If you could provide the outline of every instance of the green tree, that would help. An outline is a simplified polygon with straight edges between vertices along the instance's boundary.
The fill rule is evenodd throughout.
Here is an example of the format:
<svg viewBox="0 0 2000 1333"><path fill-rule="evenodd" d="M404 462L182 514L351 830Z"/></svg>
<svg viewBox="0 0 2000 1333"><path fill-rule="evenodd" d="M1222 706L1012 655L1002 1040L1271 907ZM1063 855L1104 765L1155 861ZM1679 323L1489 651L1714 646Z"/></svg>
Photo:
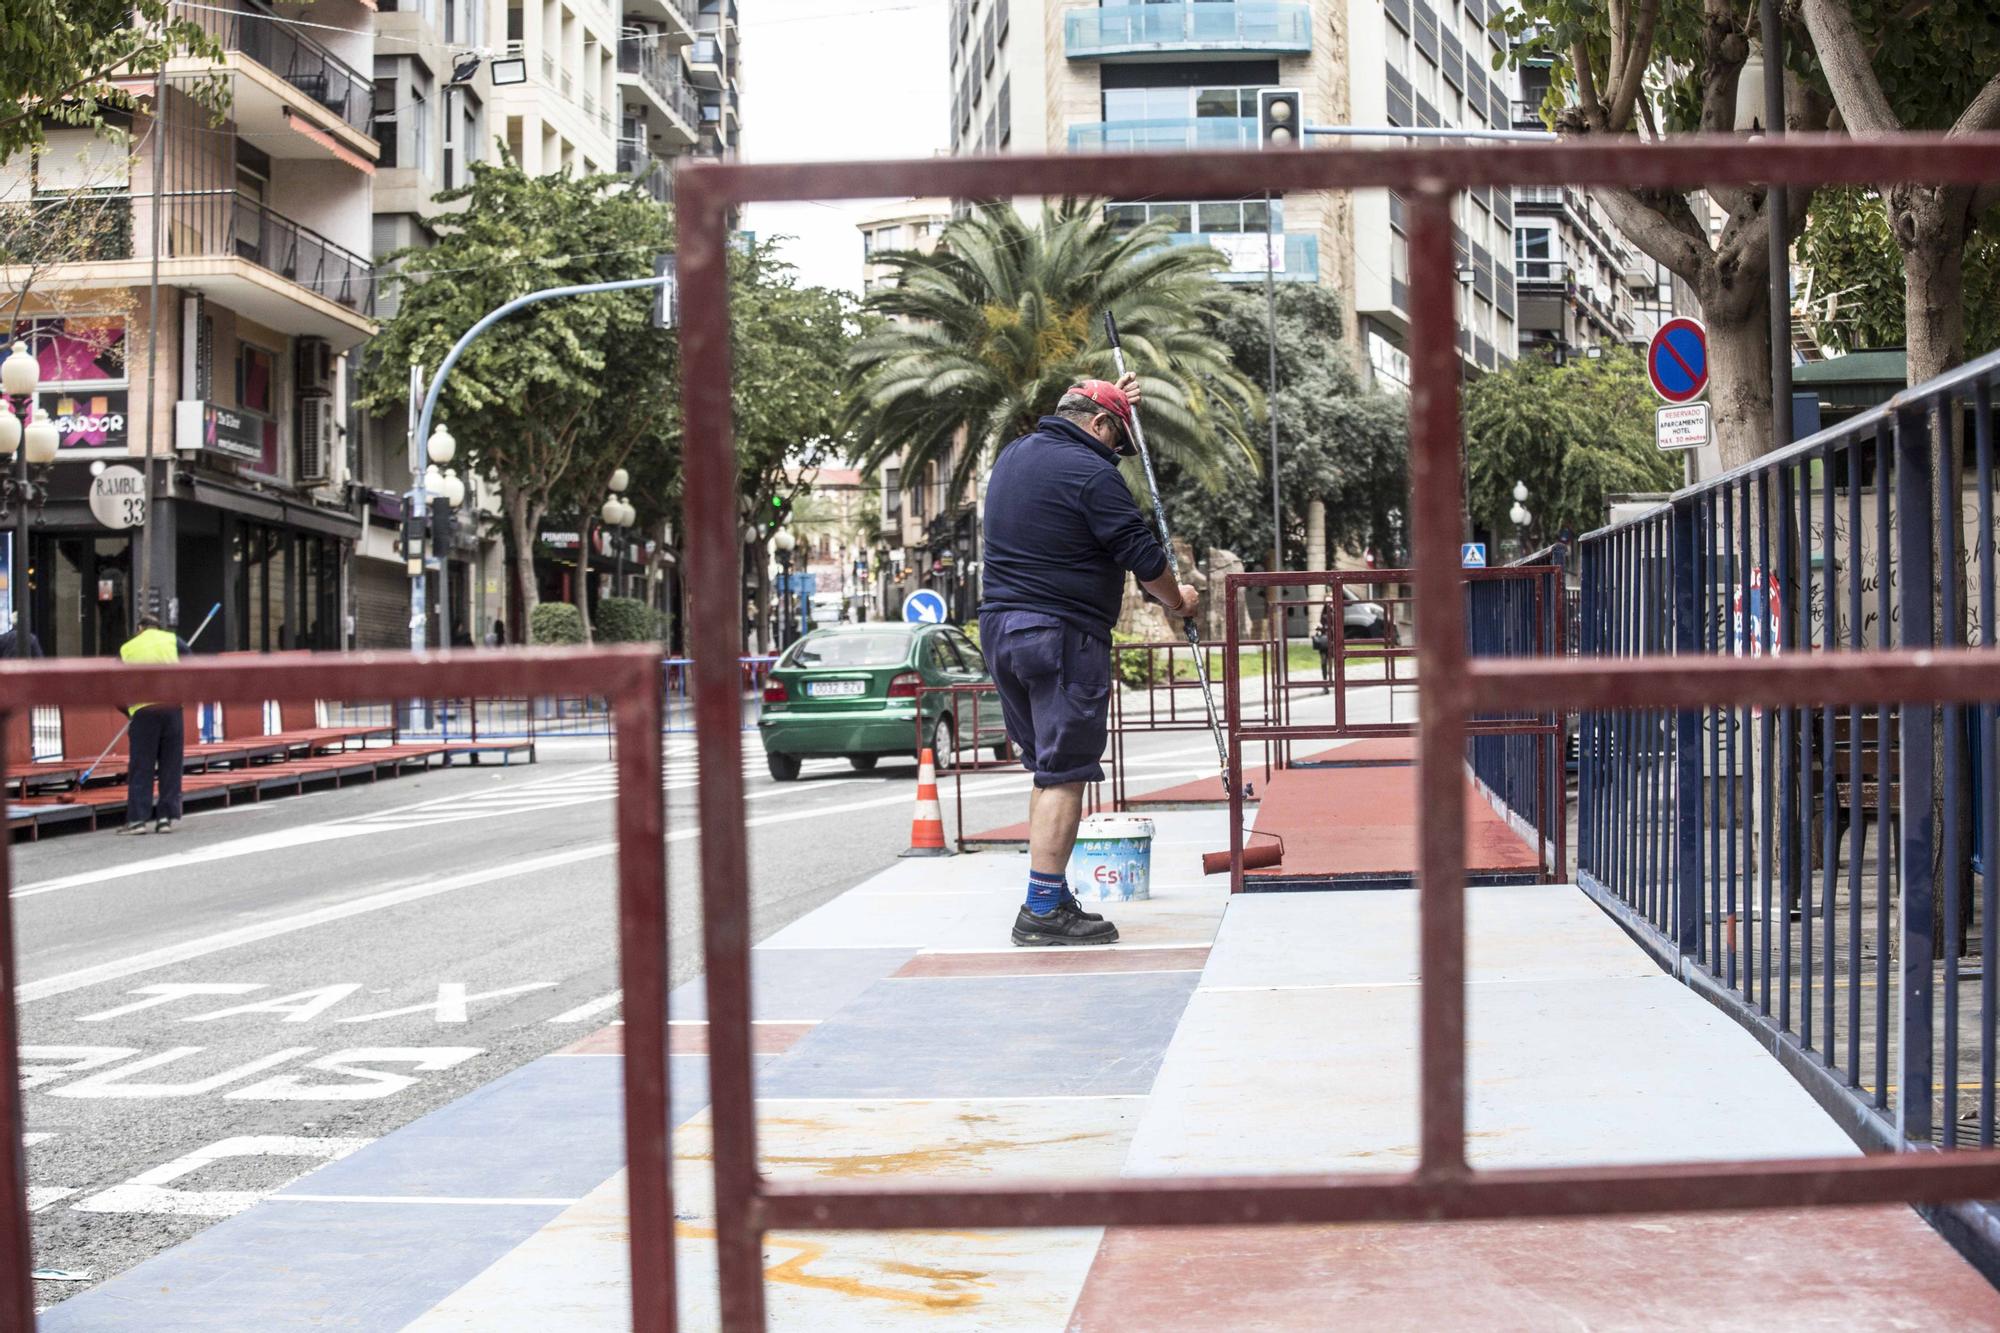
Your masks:
<svg viewBox="0 0 2000 1333"><path fill-rule="evenodd" d="M1509 514L1516 482L1527 484L1532 521L1522 537L1531 550L1566 530L1579 534L1604 523L1607 494L1671 490L1683 480L1680 456L1659 450L1654 441L1654 403L1642 364L1632 351L1620 348L1557 366L1541 356L1527 356L1468 385L1464 397L1469 511L1474 525L1499 536L1517 532Z"/></svg>
<svg viewBox="0 0 2000 1333"><path fill-rule="evenodd" d="M1325 504L1328 549L1387 549L1392 545L1393 517L1407 505L1408 471L1407 401L1403 396L1364 388L1342 339L1342 312L1337 295L1316 284L1289 284L1278 288L1278 391L1272 404L1279 430L1279 492L1283 502L1287 551L1304 554L1308 505L1315 498ZM1271 487L1267 471L1241 464L1212 479L1169 463L1162 465L1162 488L1175 535L1187 539L1198 553L1217 546L1251 559L1271 548ZM1269 322L1264 292L1237 290L1220 303L1211 330L1226 345L1239 375L1260 380L1268 376Z"/></svg>
<svg viewBox="0 0 2000 1333"><path fill-rule="evenodd" d="M643 290L558 299L532 306L493 327L467 350L444 385L438 419L449 424L473 468L491 478L501 492L512 570L524 611L531 616L537 597L532 555L541 523L549 513L579 512L581 551L588 548L588 526L614 468L669 472L677 466L677 346L673 334L650 327L651 293ZM410 364L433 368L471 324L505 302L541 288L648 276L654 255L672 246L672 215L613 175L530 175L509 157L495 164L473 164L470 184L438 195L440 202L466 202L465 210L442 217L437 244L389 256L402 301L374 343L364 378L363 406L379 412L403 404Z"/></svg>
<svg viewBox="0 0 2000 1333"><path fill-rule="evenodd" d="M1889 225L1887 210L1879 191L1863 188L1821 190L1796 251L1806 278L1799 291L1800 315L1819 343L1840 352L1906 345L1904 258ZM1967 239L1963 287L1965 354L1978 355L2000 346L2000 209L1990 210Z"/></svg>
<svg viewBox="0 0 2000 1333"><path fill-rule="evenodd" d="M1081 378L1116 378L1101 322L1106 310L1117 315L1129 365L1142 381L1149 447L1209 480L1255 464L1250 428L1261 409L1260 395L1209 328L1226 295L1211 275L1224 261L1211 249L1170 246L1164 223L1119 233L1106 224L1096 203L1068 200L1045 209L1032 226L1008 203L990 203L948 226L934 254L901 253L875 256L893 271L893 283L867 298L867 310L891 319L856 342L849 364L850 401L845 423L857 443L857 462L865 472L901 453L906 477L950 456L961 429L968 433L951 480L951 495L1052 408L1066 386Z"/></svg>
<svg viewBox="0 0 2000 1333"><path fill-rule="evenodd" d="M1525 0L1496 20L1514 41L1512 52L1494 61L1549 62L1552 77L1542 114L1564 137L1636 138L1643 126L1651 137L1689 132L1729 132L1737 121L1739 81L1756 31L1757 0L1702 0L1702 4L1670 4L1660 0L1614 0L1609 6L1571 0ZM1715 185L1705 191L1705 199L1725 216L1722 227L1712 231L1692 192L1592 187L1626 238L1688 283L1699 302L1710 336L1715 433L1725 467L1741 464L1772 448L1769 361L1767 191L1736 185ZM1786 126L1797 131L1828 128L1829 106L1811 78L1785 71ZM1811 191L1796 188L1787 195L1786 235L1796 237L1804 222Z"/></svg>
<svg viewBox="0 0 2000 1333"><path fill-rule="evenodd" d="M1803 0L1799 7L1821 74L1849 132L1862 136L1917 129L1964 134L2000 129L2000 30L1990 0L1935 0L1917 5L1883 0ZM1967 287L1977 282L1981 300L1990 306L1992 294L1992 240L1980 244L1969 268L1967 252L1979 227L2000 203L2000 182L1947 186L1891 182L1869 193L1901 258L1903 329L1911 384L1930 379L1959 364L1967 353Z"/></svg>
<svg viewBox="0 0 2000 1333"><path fill-rule="evenodd" d="M140 100L114 83L153 74L175 56L218 58L222 51L200 21L167 0L10 0L0 15L0 160L41 143L49 123L106 130L108 113L137 110ZM224 92L219 79L208 78L189 89L207 104L218 104Z"/></svg>

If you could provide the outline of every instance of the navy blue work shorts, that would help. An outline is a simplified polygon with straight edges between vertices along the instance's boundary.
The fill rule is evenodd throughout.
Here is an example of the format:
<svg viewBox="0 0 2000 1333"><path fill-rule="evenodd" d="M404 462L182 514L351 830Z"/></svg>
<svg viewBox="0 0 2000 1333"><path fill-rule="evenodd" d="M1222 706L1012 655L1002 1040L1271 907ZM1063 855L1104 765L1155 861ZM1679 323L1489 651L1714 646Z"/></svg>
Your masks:
<svg viewBox="0 0 2000 1333"><path fill-rule="evenodd" d="M1038 787L1102 781L1110 687L1110 644L1045 613L994 610L980 616L981 646L998 689L1007 733Z"/></svg>

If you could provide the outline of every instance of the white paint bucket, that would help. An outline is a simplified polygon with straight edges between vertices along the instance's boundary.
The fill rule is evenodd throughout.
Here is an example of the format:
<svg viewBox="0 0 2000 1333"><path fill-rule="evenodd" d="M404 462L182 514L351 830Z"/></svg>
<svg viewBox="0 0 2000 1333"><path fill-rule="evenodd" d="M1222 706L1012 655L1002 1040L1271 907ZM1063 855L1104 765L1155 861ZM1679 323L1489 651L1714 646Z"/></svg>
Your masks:
<svg viewBox="0 0 2000 1333"><path fill-rule="evenodd" d="M1081 901L1122 901L1145 900L1150 897L1150 844L1156 830L1152 820L1140 816L1121 814L1094 814L1084 819L1066 871L1071 888Z"/></svg>

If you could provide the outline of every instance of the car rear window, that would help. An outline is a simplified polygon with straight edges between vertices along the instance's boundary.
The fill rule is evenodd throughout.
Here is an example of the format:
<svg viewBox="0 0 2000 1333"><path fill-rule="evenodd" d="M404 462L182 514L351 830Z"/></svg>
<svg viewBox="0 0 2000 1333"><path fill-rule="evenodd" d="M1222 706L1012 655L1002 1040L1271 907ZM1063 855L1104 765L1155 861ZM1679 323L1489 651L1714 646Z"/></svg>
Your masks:
<svg viewBox="0 0 2000 1333"><path fill-rule="evenodd" d="M850 633L807 636L792 648L780 665L790 668L880 667L900 664L907 659L910 648L910 635L900 632Z"/></svg>

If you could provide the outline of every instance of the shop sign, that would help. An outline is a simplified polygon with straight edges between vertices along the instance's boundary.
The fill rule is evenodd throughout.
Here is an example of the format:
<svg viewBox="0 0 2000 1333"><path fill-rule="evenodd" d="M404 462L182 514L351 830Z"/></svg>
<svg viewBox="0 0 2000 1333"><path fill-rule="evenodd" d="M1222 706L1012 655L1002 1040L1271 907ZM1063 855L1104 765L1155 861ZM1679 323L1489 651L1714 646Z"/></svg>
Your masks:
<svg viewBox="0 0 2000 1333"><path fill-rule="evenodd" d="M114 449L122 452L126 449L128 436L127 404L129 395L124 388L99 392L58 391L53 396L51 418L59 434L61 449Z"/></svg>
<svg viewBox="0 0 2000 1333"><path fill-rule="evenodd" d="M204 452L260 464L264 458L263 419L241 410L198 400L184 400L176 403L175 424L175 443L177 450Z"/></svg>
<svg viewBox="0 0 2000 1333"><path fill-rule="evenodd" d="M112 529L124 529L144 525L147 516L144 475L136 469L125 466L107 466L96 472L92 479L89 496L89 508L98 522Z"/></svg>

